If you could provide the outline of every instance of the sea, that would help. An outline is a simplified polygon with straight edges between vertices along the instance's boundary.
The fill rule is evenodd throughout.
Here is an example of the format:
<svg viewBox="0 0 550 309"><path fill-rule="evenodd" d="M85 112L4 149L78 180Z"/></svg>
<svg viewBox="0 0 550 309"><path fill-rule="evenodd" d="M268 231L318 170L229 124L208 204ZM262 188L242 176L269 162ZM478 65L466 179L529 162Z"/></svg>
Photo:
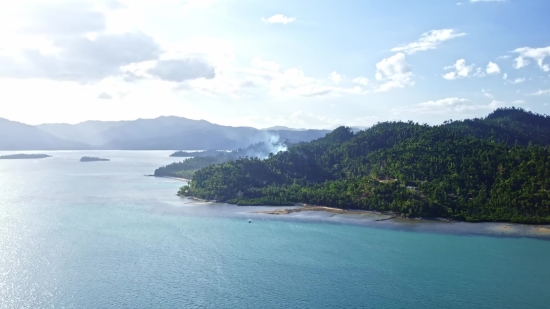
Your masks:
<svg viewBox="0 0 550 309"><path fill-rule="evenodd" d="M528 233L534 227L514 225L427 222L375 221L373 216L350 216L318 212L276 216L254 213L270 207L240 207L226 204L206 203L176 196L177 189L185 182L166 178L146 177L158 167L178 160L169 157L170 151L48 151L52 158L21 160L0 160L0 308L506 308L550 308L550 237ZM108 162L78 162L83 155L112 159Z"/></svg>

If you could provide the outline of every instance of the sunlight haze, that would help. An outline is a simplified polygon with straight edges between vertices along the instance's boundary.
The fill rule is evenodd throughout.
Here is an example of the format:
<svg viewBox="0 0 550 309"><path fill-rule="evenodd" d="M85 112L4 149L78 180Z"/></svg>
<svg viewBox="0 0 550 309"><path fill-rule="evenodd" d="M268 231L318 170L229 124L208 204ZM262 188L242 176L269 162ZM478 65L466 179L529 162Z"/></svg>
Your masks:
<svg viewBox="0 0 550 309"><path fill-rule="evenodd" d="M514 106L541 113L548 113L550 97L550 43L547 32L548 1L313 1L178 0L144 1L115 0L101 1L27 1L3 2L0 9L0 83L1 117L30 124L65 122L75 123L87 120L127 120L172 115L195 119L204 119L218 124L264 128L278 125L299 128L332 129L339 125L366 127L386 120L411 120L435 124L451 119L480 117L497 108Z"/></svg>

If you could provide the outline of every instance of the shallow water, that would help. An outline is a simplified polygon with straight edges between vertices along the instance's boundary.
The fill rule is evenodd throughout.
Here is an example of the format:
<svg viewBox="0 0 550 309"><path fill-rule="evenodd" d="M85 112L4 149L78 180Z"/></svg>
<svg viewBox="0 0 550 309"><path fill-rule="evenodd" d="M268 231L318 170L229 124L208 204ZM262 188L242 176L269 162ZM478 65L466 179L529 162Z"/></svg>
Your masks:
<svg viewBox="0 0 550 309"><path fill-rule="evenodd" d="M263 208L200 203L174 196L181 182L165 178L144 177L157 167L176 161L167 157L170 152L104 151L88 152L49 152L54 158L35 160L0 161L0 308L547 308L550 301L550 271L547 266L550 253L550 241L523 237L529 227L508 225L521 231L514 237L493 237L506 235L510 231L497 224L427 223L391 221L373 222L371 217L361 218L318 212L276 216L249 213ZM78 159L85 155L111 158L110 162L79 163Z"/></svg>

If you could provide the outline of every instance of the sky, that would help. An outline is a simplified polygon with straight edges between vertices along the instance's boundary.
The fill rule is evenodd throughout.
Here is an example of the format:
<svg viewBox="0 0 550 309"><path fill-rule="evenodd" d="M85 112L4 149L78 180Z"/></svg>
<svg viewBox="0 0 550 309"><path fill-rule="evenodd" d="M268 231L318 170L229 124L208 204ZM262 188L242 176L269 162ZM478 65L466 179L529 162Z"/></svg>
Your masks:
<svg viewBox="0 0 550 309"><path fill-rule="evenodd" d="M514 106L542 114L550 114L550 20L550 0L464 0L460 2L443 0L339 0L95 0L20 0L0 2L0 117L30 124L67 122L74 123L89 120L128 120L172 115L232 126L314 128L330 129L340 125L367 127L379 122L399 120L435 124L445 121L485 116L496 108Z"/></svg>

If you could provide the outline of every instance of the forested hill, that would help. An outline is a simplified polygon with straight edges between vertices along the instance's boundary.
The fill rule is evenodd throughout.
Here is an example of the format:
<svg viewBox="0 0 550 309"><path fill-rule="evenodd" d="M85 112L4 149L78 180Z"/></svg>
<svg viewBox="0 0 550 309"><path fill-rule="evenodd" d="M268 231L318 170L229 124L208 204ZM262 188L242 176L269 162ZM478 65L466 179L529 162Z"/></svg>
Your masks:
<svg viewBox="0 0 550 309"><path fill-rule="evenodd" d="M198 152L194 157L192 153L179 151L170 156L187 156L188 159L155 169L154 176L165 176L191 179L197 170L214 164L218 164L227 162L241 158L248 157L265 158L271 153L276 153L282 150L286 150L290 142L287 140L268 142L262 142L251 145L243 149L238 149L230 152L220 151L210 151Z"/></svg>
<svg viewBox="0 0 550 309"><path fill-rule="evenodd" d="M541 115L514 108L507 109L499 109L491 113L486 118L447 122L443 125L459 131L463 134L483 139L489 139L513 145L517 144L527 146L530 142L532 143L545 145L550 144L550 116Z"/></svg>
<svg viewBox="0 0 550 309"><path fill-rule="evenodd" d="M221 164L208 166L195 172L189 187L183 187L180 193L197 197L248 205L262 204L283 205L299 202L345 208L392 211L409 216L442 217L471 221L506 221L532 223L550 223L550 202L549 187L550 167L547 143L550 135L545 135L549 130L548 117L530 113L520 109L500 109L483 119L447 123L438 127L400 122L381 123L355 134L349 128L340 127L318 140L293 146L288 151L269 156L266 160L246 158Z"/></svg>

